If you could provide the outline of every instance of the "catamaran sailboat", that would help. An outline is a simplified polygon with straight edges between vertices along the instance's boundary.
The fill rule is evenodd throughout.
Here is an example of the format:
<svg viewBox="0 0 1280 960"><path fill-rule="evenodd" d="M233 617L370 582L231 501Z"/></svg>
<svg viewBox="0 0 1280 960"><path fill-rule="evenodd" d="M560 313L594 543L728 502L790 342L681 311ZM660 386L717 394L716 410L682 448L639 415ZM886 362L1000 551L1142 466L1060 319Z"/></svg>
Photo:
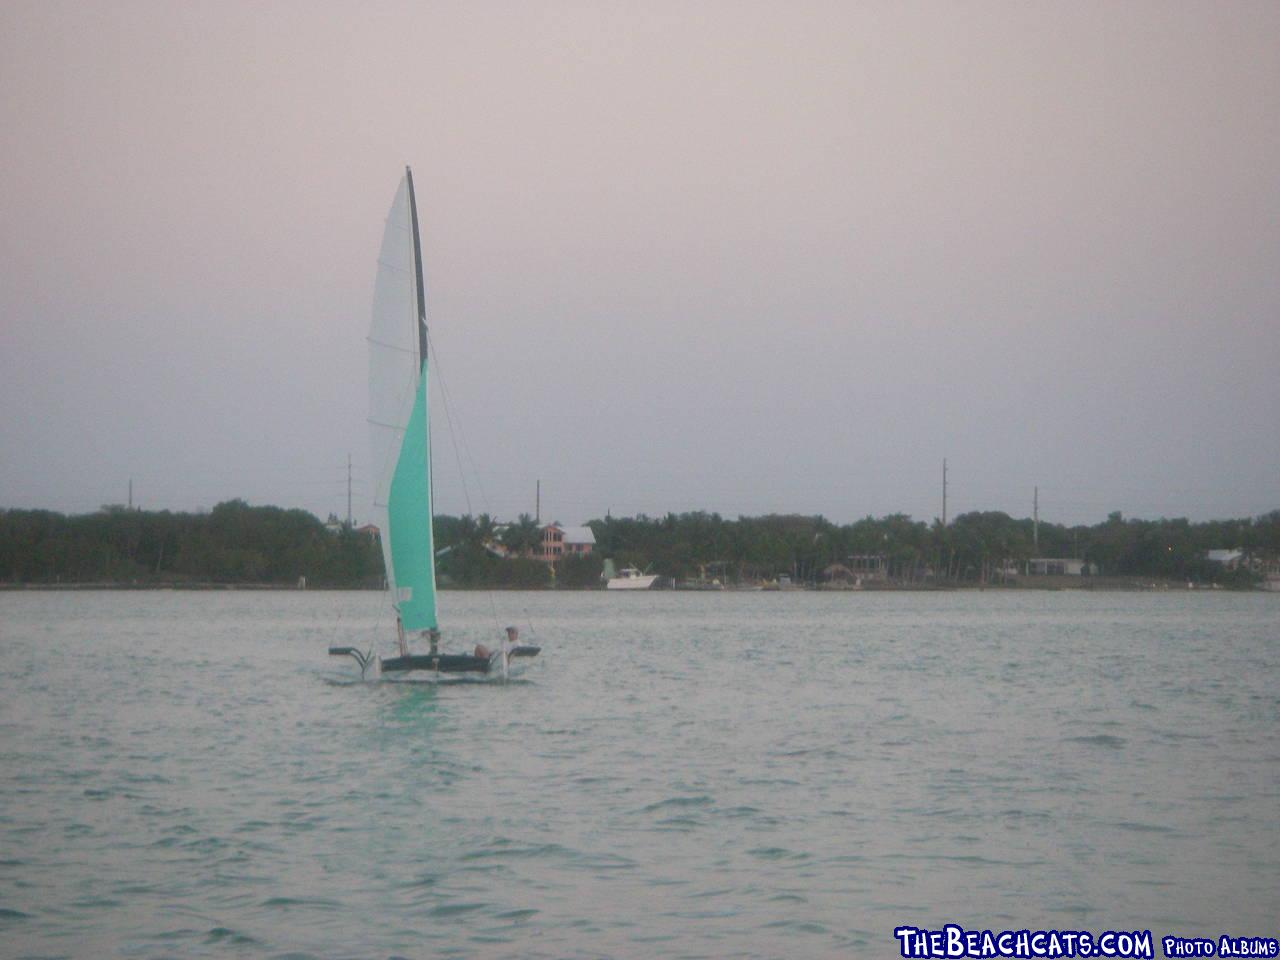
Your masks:
<svg viewBox="0 0 1280 960"><path fill-rule="evenodd" d="M396 615L398 656L386 658L351 647L329 647L329 654L352 656L360 665L363 675L411 671L488 673L497 666L505 677L510 657L537 655L539 646L511 645L503 635L491 655L482 644L472 654L440 652L432 511L430 420L428 408L428 340L419 229L412 173L407 167L388 216L380 250L369 336L369 434L372 472L375 480L372 515L380 534L387 586ZM411 638L417 636L429 646L426 653L411 651Z"/></svg>

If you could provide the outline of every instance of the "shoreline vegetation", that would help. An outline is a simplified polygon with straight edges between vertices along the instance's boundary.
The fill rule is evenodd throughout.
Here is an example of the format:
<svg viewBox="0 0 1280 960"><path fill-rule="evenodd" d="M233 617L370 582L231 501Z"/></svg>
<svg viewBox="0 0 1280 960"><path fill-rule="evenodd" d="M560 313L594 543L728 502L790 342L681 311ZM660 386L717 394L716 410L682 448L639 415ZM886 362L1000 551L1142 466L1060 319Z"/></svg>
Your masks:
<svg viewBox="0 0 1280 960"><path fill-rule="evenodd" d="M871 583L855 587L831 587L824 585L763 586L748 588L725 587L723 592L802 592L931 593L960 591L1125 592L1158 592L1200 590L1251 590L1262 587L1258 583L1239 584L1136 577L1073 577L1038 576L985 584L966 582L931 584ZM140 580L135 581L35 582L0 581L0 593L51 592L238 592L357 591L380 592L384 587L367 585L265 583L237 582ZM441 592L488 590L513 591L567 590L586 592L603 589L603 583L597 586L501 586L494 584L459 585L453 584L437 585ZM659 592L710 592L702 587L654 586Z"/></svg>
<svg viewBox="0 0 1280 960"><path fill-rule="evenodd" d="M899 514L838 525L819 516L775 515L730 519L704 512L590 520L596 543L590 555L561 557L552 563L530 556L540 543L541 529L527 514L505 525L486 515L433 518L441 589L599 589L604 558L659 574L665 584L691 589L943 590L969 588L1131 590L1206 588L1250 589L1275 584L1280 570L1280 509L1258 517L1194 523L1185 519L1135 520L1113 513L1100 524L1067 526L991 512L964 513L945 526ZM40 510L0 509L0 589L381 589L384 578L377 533L319 519L308 512L231 500L201 513L138 510L111 504L94 513L70 515ZM1031 573L1036 558L1071 559L1081 573ZM1210 561L1209 550L1239 551L1229 563Z"/></svg>

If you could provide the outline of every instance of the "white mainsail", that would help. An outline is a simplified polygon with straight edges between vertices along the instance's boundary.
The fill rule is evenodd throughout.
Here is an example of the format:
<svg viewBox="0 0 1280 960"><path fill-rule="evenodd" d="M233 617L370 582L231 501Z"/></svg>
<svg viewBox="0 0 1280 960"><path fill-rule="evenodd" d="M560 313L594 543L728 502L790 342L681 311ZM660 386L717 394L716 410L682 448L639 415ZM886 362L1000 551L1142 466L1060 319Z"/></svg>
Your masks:
<svg viewBox="0 0 1280 960"><path fill-rule="evenodd" d="M372 516L379 529L387 581L405 629L432 629L437 626L430 479L430 458L425 315L412 173L406 169L388 215L379 256L369 337L369 432L373 491Z"/></svg>

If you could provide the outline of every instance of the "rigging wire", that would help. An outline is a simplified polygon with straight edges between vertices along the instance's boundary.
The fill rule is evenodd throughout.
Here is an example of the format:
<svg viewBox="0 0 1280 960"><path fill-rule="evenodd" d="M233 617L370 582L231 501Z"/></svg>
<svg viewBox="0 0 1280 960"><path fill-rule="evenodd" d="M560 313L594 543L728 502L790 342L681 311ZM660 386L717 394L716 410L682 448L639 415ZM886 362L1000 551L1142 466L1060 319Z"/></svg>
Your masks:
<svg viewBox="0 0 1280 960"><path fill-rule="evenodd" d="M461 487L467 507L468 515L474 515L469 491L464 473L464 467L458 445L458 438L453 419L451 399L447 387L438 349L435 344L428 327L427 336L430 354L434 361L433 366L438 377L452 448L454 452Z"/></svg>
<svg viewBox="0 0 1280 960"><path fill-rule="evenodd" d="M464 435L462 435L460 417L456 426L452 406L452 402L440 358L440 354L428 328L427 332L428 344L440 385L442 398L460 482L467 507L468 515L474 516L471 500L459 447L459 437L470 461L479 495L487 516L492 517L484 490ZM496 632L501 633L501 624L496 605L496 601L493 590L490 586L485 592L488 598Z"/></svg>
<svg viewBox="0 0 1280 960"><path fill-rule="evenodd" d="M486 513L493 515L489 502L480 477L480 472L476 464L465 435L461 428L461 416L458 417L458 426L455 437L453 421L450 417L452 398L447 386L443 369L437 358L436 366L440 381L441 393L445 403L446 414L451 432L451 437L458 462L459 474L464 484L464 496L467 500L468 511L471 512L471 504L465 488L465 478L461 475L464 467L456 444L460 441L474 477L479 496ZM431 337L430 329L428 328L428 336L429 348L435 357L439 357L438 349Z"/></svg>

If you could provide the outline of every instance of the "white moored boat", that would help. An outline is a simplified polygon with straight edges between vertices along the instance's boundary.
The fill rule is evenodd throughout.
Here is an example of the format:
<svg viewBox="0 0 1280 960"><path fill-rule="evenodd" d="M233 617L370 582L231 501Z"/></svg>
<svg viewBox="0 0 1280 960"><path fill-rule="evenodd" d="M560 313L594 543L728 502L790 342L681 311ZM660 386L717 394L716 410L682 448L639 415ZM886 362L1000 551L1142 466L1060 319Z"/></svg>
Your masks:
<svg viewBox="0 0 1280 960"><path fill-rule="evenodd" d="M622 568L618 576L609 578L606 583L606 588L612 590L645 590L650 589L658 578L658 574L646 574L633 567Z"/></svg>

